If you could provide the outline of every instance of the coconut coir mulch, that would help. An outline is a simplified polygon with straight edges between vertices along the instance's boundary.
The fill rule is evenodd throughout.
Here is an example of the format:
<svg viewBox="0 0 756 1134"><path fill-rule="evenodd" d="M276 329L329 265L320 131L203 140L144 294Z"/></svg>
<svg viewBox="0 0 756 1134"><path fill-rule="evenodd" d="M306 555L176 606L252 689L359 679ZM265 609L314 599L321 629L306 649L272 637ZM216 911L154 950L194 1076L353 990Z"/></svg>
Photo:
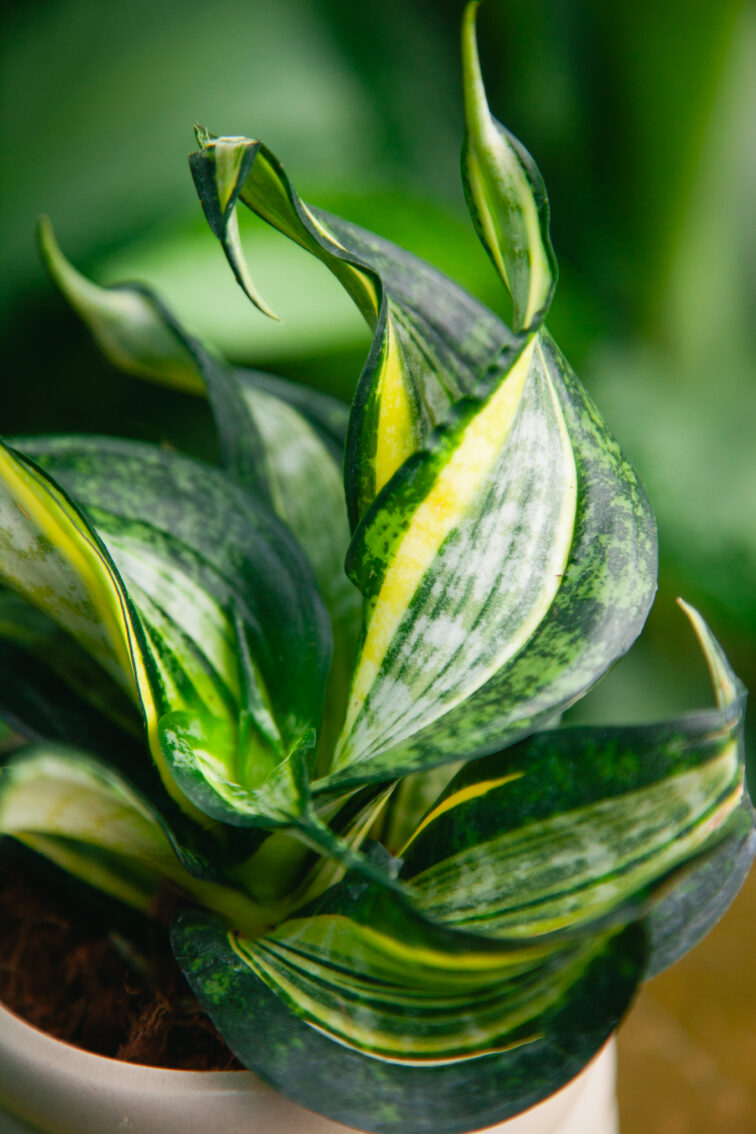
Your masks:
<svg viewBox="0 0 756 1134"><path fill-rule="evenodd" d="M0 1000L14 1012L47 1033L95 1053L135 1063L186 1070L228 1070L240 1067L191 993L172 955L165 927L137 922L116 928L99 912L97 895L73 896L57 877L43 876L23 861L0 861Z"/></svg>

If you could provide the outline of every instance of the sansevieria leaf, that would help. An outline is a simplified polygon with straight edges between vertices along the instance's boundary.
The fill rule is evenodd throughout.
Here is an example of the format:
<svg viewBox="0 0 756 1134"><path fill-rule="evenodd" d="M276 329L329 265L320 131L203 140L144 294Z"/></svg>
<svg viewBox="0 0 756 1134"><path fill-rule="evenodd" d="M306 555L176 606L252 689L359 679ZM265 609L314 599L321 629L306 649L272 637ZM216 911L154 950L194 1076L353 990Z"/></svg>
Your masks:
<svg viewBox="0 0 756 1134"><path fill-rule="evenodd" d="M247 927L247 932L259 932L267 915L230 879L215 881L190 846L181 846L166 820L124 779L105 763L77 749L41 745L28 747L4 763L0 777L0 834L11 835L89 884L147 913L166 883L222 914L227 924Z"/></svg>
<svg viewBox="0 0 756 1134"><path fill-rule="evenodd" d="M463 84L467 126L462 163L463 181L469 208L479 236L512 297L514 330L521 331L537 325L548 310L556 283L557 269L549 234L549 204L542 177L534 161L519 141L491 116L486 99L475 40L475 19L480 0L474 0L465 7L462 32Z"/></svg>
<svg viewBox="0 0 756 1134"><path fill-rule="evenodd" d="M557 950L493 942L432 926L392 893L348 878L317 905L257 942L229 933L208 915L192 914L179 919L173 933L174 951L196 995L239 1057L259 1075L298 1102L347 1125L387 1134L452 1134L495 1123L533 1104L562 1085L598 1050L623 1012L643 967L643 941L635 927ZM213 977L220 969L227 976L222 985Z"/></svg>
<svg viewBox="0 0 756 1134"><path fill-rule="evenodd" d="M510 154L490 146L474 158L490 182L498 164L509 162L492 200L512 203L523 242L531 241L529 267L516 285L507 275L509 286L541 295L522 334L514 338L502 322L433 269L386 242L302 203L271 151L254 140L205 136L191 164L206 213L233 263L239 250L224 235L237 200L320 258L344 285L374 326L373 346L354 401L347 451L346 488L356 526L346 569L365 598L365 626L344 725L329 772L314 789L325 794L493 751L538 727L578 697L629 647L643 624L655 589L656 541L653 519L641 485L542 323L551 290L544 264L551 263L545 198L534 172L512 180ZM482 89L478 81L467 105L469 135L481 133ZM454 349L443 350L439 318L454 340ZM469 40L468 71L474 64L474 43Z"/></svg>
<svg viewBox="0 0 756 1134"><path fill-rule="evenodd" d="M228 932L206 915L185 916L174 929L174 949L194 989L234 1049L250 1067L299 1101L343 1122L378 1131L461 1131L514 1114L566 1081L575 1051L596 1051L628 989L627 976L636 981L658 966L636 923L645 924L652 949L657 939L652 920L671 903L681 912L676 895L735 838L742 843L753 820L744 786L742 751L743 696L716 642L696 612L689 610L714 677L719 708L661 726L548 730L490 757L466 765L422 822L402 853L403 894L351 877L259 939ZM703 902L689 901L679 933L684 940L711 899L699 893ZM213 977L219 967L232 976L222 988Z"/></svg>
<svg viewBox="0 0 756 1134"><path fill-rule="evenodd" d="M568 929L585 929L633 916L652 890L676 870L715 846L742 824L741 806L746 799L742 751L743 696L728 667L725 692L718 691L719 709L664 724L621 728L570 728L540 732L501 753L466 765L452 782L401 853L404 860L402 879L409 882L416 905L436 921L485 934L531 938ZM720 663L721 651L697 613L691 610L712 668Z"/></svg>
<svg viewBox="0 0 756 1134"><path fill-rule="evenodd" d="M382 238L302 202L275 156L260 142L242 138L217 138L201 133L202 149L189 160L208 222L219 237L242 287L248 278L237 244L228 236L239 200L324 262L349 293L374 332L372 347L354 399L347 446L346 491L352 524L356 524L376 494L408 456L420 448L454 402L476 389L501 353L515 355L522 345L492 312L434 268Z"/></svg>
<svg viewBox="0 0 756 1134"><path fill-rule="evenodd" d="M159 297L137 283L100 288L67 264L45 220L39 238L50 273L113 364L140 377L206 394L216 423L221 469L161 447L99 437L36 437L0 444L0 713L27 743L0 762L0 829L94 886L149 914L166 886L184 906L171 930L174 953L197 996L238 1058L290 1098L344 1124L378 1134L465 1134L514 1116L557 1090L582 1070L616 1028L640 983L688 950L722 913L756 854L756 823L743 772L744 691L702 617L684 604L713 678L717 708L646 726L558 728L556 721L630 647L643 623L655 590L657 552L654 520L639 480L544 325L557 280L545 187L532 157L491 115L480 75L473 0L464 9L462 43L466 129L462 174L473 224L511 299L512 327L434 268L389 242L303 202L274 154L258 140L199 132L191 167L208 221L246 294L268 316L243 258L236 213L239 202L316 258L346 288L374 335L352 407L225 361L181 327Z"/></svg>
<svg viewBox="0 0 756 1134"><path fill-rule="evenodd" d="M26 472L47 491L38 508L41 524L57 523L49 554L62 561L71 529L90 542L128 622L130 658L154 758L173 797L198 815L221 816L241 825L271 820L281 822L301 813L306 803L304 762L316 739L329 660L329 631L309 570L293 538L268 510L243 494L217 470L147 446L82 439L24 441L24 450L38 462L33 466L7 449L9 470ZM34 602L33 577L19 569L5 580ZM63 483L87 510L87 518L64 498L56 482ZM70 630L50 601L44 611ZM43 464L56 481L40 471ZM58 593L47 587L42 596Z"/></svg>
<svg viewBox="0 0 756 1134"><path fill-rule="evenodd" d="M361 617L361 597L343 570L349 535L341 477L342 454L348 409L337 400L254 371L233 368L182 329L158 297L145 287L129 284L100 288L81 275L65 260L55 240L50 223L44 218L39 227L40 242L49 272L75 310L83 317L109 359L124 370L165 383L175 383L177 374L187 375L187 388L205 388L213 408L225 467L240 484L265 500L290 527L305 550L332 620L334 646L328 714L329 728L322 741L332 745L345 710L346 694Z"/></svg>

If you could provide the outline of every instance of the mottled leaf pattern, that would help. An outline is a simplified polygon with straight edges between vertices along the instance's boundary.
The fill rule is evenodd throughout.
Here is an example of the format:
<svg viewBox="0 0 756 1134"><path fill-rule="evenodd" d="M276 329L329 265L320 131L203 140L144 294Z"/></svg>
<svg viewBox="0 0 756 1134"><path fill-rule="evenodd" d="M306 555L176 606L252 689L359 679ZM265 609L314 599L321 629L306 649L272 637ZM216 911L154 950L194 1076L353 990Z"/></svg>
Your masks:
<svg viewBox="0 0 756 1134"><path fill-rule="evenodd" d="M56 243L49 220L40 224L40 238L51 275L75 310L83 317L109 359L122 369L163 382L205 388L215 414L224 465L239 483L264 499L292 529L308 556L331 618L335 643L328 714L330 730L322 739L331 746L344 714L346 693L361 617L361 598L342 568L349 538L340 469L348 408L329 396L298 388L258 372L232 368L181 328L169 311L149 289L131 284L102 289L84 278L69 265Z"/></svg>
<svg viewBox="0 0 756 1134"><path fill-rule="evenodd" d="M353 406L347 455L347 494L360 521L348 554L348 570L366 601L366 622L344 726L330 773L315 788L323 793L483 754L539 726L584 692L630 646L644 622L655 588L656 538L650 509L635 475L550 337L539 325L545 298L524 337L514 340L494 316L467 308L456 313L465 320L465 333L456 332L457 351L445 352L425 316L452 303L455 287L425 265L331 217L323 218L300 200L273 155L256 141L208 138L192 163L203 204L223 242L225 221L239 199L323 260L363 306L370 280L381 296L373 347ZM349 444L358 446L360 473L373 479L358 489L350 471ZM231 146L247 156L229 165ZM225 241L226 254L233 260L237 252ZM530 205L538 213L535 187ZM384 444L394 455L382 460Z"/></svg>
<svg viewBox="0 0 756 1134"><path fill-rule="evenodd" d="M255 943L225 932L222 926L203 915L185 915L174 928L174 951L196 995L239 1057L262 1077L296 1101L338 1121L383 1134L455 1134L496 1123L537 1102L567 1081L603 1044L626 1007L643 965L643 941L635 926L615 936L608 935L538 960L521 946L516 950L434 927L383 891L346 882L330 894L327 906ZM364 1052L378 1048L384 1053L366 1058Z"/></svg>
<svg viewBox="0 0 756 1134"><path fill-rule="evenodd" d="M288 818L301 812L304 804L301 762L315 741L329 659L329 632L306 564L285 528L216 470L156 449L123 442L63 438L23 442L25 450L81 501L96 526L98 541L107 546L133 627L134 661L152 749L169 787L205 814L243 824L256 822L261 814Z"/></svg>
<svg viewBox="0 0 756 1134"><path fill-rule="evenodd" d="M199 133L191 168L205 212L242 288L267 315L243 258L235 210L239 201L320 260L349 292L374 334L350 414L340 403L255 371L233 368L180 327L158 297L138 284L99 289L66 263L45 220L39 238L50 273L113 364L142 377L208 394L219 435L223 471L154 447L100 438L30 439L0 448L0 711L31 743L0 766L0 828L85 880L145 911L166 882L207 908L180 915L172 931L175 953L196 994L240 1059L291 1098L341 1122L380 1134L458 1134L502 1121L548 1096L580 1071L615 1029L641 980L683 955L722 914L756 854L755 816L745 785L742 743L745 693L701 615L684 604L710 669L718 707L648 727L546 728L627 650L642 626L655 588L657 535L639 481L543 324L557 281L545 187L531 156L490 114L477 58L474 0L464 10L462 41L466 131L462 174L474 225L512 299L513 329L433 268L389 242L302 202L275 156L260 141Z"/></svg>
<svg viewBox="0 0 756 1134"><path fill-rule="evenodd" d="M499 389L484 405L460 409L461 424L439 432L439 447L408 462L380 497L355 536L347 564L367 599L367 627L332 781L348 783L372 776L397 774L490 751L537 726L584 692L629 646L641 628L655 588L656 542L652 516L641 486L551 339L542 334ZM513 413L506 396L517 380L523 384Z"/></svg>

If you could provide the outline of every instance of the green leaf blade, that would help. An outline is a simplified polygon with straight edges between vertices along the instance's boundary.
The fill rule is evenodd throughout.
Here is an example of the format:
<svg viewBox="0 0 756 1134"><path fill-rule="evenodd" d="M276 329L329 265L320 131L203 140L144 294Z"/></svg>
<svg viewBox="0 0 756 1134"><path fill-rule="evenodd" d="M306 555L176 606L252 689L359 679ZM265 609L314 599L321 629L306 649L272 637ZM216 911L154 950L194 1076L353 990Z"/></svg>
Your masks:
<svg viewBox="0 0 756 1134"><path fill-rule="evenodd" d="M479 0L472 0L465 8L462 30L463 83L467 129L463 151L462 172L467 201L477 232L497 271L512 296L514 331L521 332L538 326L545 318L556 284L557 266L549 234L549 205L543 180L532 158L520 143L491 116L485 94L476 45L475 21Z"/></svg>
<svg viewBox="0 0 756 1134"><path fill-rule="evenodd" d="M384 491L354 537L348 564L366 599L367 627L335 769L323 787L397 775L494 751L533 729L580 696L637 637L655 591L656 533L644 491L594 408L549 337L540 333L486 401L459 403L456 424L435 434L436 446L412 458Z"/></svg>
<svg viewBox="0 0 756 1134"><path fill-rule="evenodd" d="M465 930L531 939L565 930L598 930L602 925L635 918L647 909L652 895L664 895L669 879L709 855L719 844L742 841L744 809L748 809L742 751L743 703L738 696L721 708L665 724L622 728L583 728L540 732L508 750L464 767L403 849L403 880L410 885L416 904L430 917Z"/></svg>
<svg viewBox="0 0 756 1134"><path fill-rule="evenodd" d="M331 651L328 623L306 563L290 534L263 506L254 502L216 469L149 447L99 439L62 438L24 441L25 448L83 502L120 570L139 633L143 696L152 749L170 782L175 779L196 808L237 823L280 822L303 809L303 763L319 722ZM245 646L254 663L253 671L242 674L234 610L239 612ZM241 710L255 725L239 750ZM280 747L270 747L270 711L279 729ZM246 761L255 745L254 772Z"/></svg>
<svg viewBox="0 0 756 1134"><path fill-rule="evenodd" d="M600 1047L626 1008L642 964L642 938L632 928L618 937L591 942L529 969L522 949L518 958L505 950L494 957L474 948L467 953L462 934L455 951L446 943L435 951L429 945L443 932L425 923L425 945L408 912L395 905L393 917L374 893L361 905L359 896L346 905L343 889L330 899L331 909L253 943L226 934L207 917L182 917L173 929L174 952L195 992L235 1053L258 1074L301 1104L340 1122L385 1134L461 1134L474 1126L494 1124L541 1100L571 1078Z"/></svg>

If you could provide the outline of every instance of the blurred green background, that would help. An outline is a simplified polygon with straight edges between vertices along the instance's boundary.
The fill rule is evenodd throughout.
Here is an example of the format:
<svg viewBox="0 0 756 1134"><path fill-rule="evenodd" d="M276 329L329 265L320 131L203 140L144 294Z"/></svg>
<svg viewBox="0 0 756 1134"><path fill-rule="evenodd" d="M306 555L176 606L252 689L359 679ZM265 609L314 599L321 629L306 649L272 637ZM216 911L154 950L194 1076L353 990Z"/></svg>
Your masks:
<svg viewBox="0 0 756 1134"><path fill-rule="evenodd" d="M35 217L49 212L66 255L101 283L136 277L154 284L187 325L233 358L349 396L369 342L366 328L325 269L252 218L241 218L254 280L285 322L267 321L244 300L200 214L186 165L195 119L215 132L261 137L279 155L305 197L396 240L448 271L496 309L507 311L500 286L466 219L458 169L462 119L457 39L462 4L432 0L218 0L137 0L118 6L87 0L38 0L6 8L2 41L3 145L0 319L5 355L0 429L5 433L90 430L165 440L208 456L212 451L207 410L200 400L147 386L116 374L98 357L86 333L45 281L34 246ZM755 323L748 302L756 283L756 146L752 128L756 94L756 10L734 0L665 0L664 4L595 0L487 0L480 13L481 50L492 109L532 151L547 181L561 278L549 325L642 475L658 517L662 556L659 597L643 639L575 712L584 720L638 720L710 703L711 693L691 635L673 600L680 593L701 607L747 683L756 688L756 446Z"/></svg>

